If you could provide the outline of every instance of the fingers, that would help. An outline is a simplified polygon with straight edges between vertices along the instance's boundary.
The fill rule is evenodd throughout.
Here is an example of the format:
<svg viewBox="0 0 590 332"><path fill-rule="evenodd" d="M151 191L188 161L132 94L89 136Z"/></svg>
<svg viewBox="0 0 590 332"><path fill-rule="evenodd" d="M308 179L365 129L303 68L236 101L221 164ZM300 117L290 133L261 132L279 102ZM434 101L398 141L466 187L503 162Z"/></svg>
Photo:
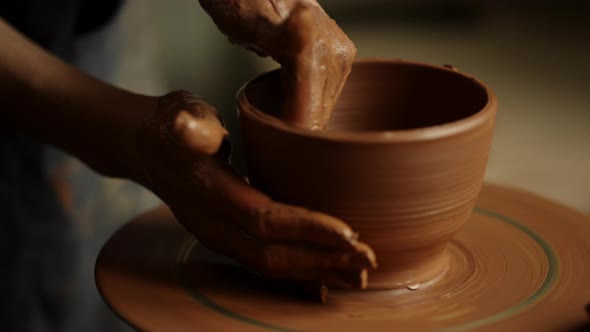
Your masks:
<svg viewBox="0 0 590 332"><path fill-rule="evenodd" d="M368 248L357 242L358 236L345 222L331 216L321 213L272 201L269 197L247 184L244 180L231 171L228 166L216 164L213 172L208 173L210 181L215 184L214 188L217 201L226 202L223 216L250 235L263 241L274 242L284 241L301 242L313 245L366 252L370 257L375 256Z"/></svg>
<svg viewBox="0 0 590 332"><path fill-rule="evenodd" d="M355 288L365 288L367 271L377 266L374 252L365 244L357 241L357 236L344 222L324 214L274 202L268 197L247 184L244 180L231 171L230 167L213 158L206 158L201 163L201 167L206 170L197 174L204 174L202 185L207 193L202 197L193 196L194 202L184 207L185 214L177 215L179 220L208 247L236 259L249 268L271 278L280 279L323 281ZM203 220L192 220L192 216L199 205L207 212L208 217L201 216ZM180 207L171 206L175 214L180 211ZM207 202L199 202L202 198ZM173 204L178 200L170 200Z"/></svg>
<svg viewBox="0 0 590 332"><path fill-rule="evenodd" d="M301 208L273 202L270 202L263 207L254 210L251 214L251 219L241 218L242 225L248 233L262 240L271 241L297 241L326 246L334 247L344 249L357 249L358 240L358 235L348 225L336 218L320 213L314 212Z"/></svg>
<svg viewBox="0 0 590 332"><path fill-rule="evenodd" d="M230 170L226 165L217 164L212 167L213 171L208 173L208 177L216 196L215 200L226 203L222 208L222 217L249 235L261 241L270 242L290 242L303 244L309 246L321 247L353 252L358 256L364 256L370 267L377 266L374 252L366 245L358 241L358 235L343 221L328 215L289 205L275 202L265 195L249 185L242 179Z"/></svg>
<svg viewBox="0 0 590 332"><path fill-rule="evenodd" d="M368 282L368 272L367 268L362 270L333 270L322 272L320 280L330 286L341 288L366 289Z"/></svg>
<svg viewBox="0 0 590 332"><path fill-rule="evenodd" d="M313 130L322 130L326 128L328 121L352 67L356 52L354 45L346 35L330 17L318 6L301 3L295 6L290 17L284 24L283 38L285 45L280 56L275 59L282 64L281 77L286 100L283 119L295 126Z"/></svg>
<svg viewBox="0 0 590 332"><path fill-rule="evenodd" d="M197 229L191 228L191 224L186 225L189 231L193 232L204 245L212 249L235 259L250 269L264 276L275 279L284 279L304 281L325 281L332 284L343 285L347 287L360 288L366 287L367 271L372 266L370 260L365 256L356 252L335 251L330 249L293 244L268 244L251 237L229 224L215 220L200 220L197 224L202 225ZM187 220L186 216L179 215L179 220Z"/></svg>
<svg viewBox="0 0 590 332"><path fill-rule="evenodd" d="M322 99L317 97L321 92L322 87L317 87L318 81L317 76L326 73L321 68L322 64L318 62L317 55L314 51L318 38L318 30L314 28L314 20L312 10L308 5L297 5L284 25L283 35L284 43L281 53L275 58L281 65L281 76L282 86L286 100L282 116L283 120L295 126L305 128L313 128L317 127L318 114L322 112Z"/></svg>
<svg viewBox="0 0 590 332"><path fill-rule="evenodd" d="M221 31L227 35L231 41L263 56L270 55L281 64L282 83L286 100L282 119L295 126L313 130L321 130L326 128L330 116L351 68L356 52L356 48L344 33L315 0L198 0L208 13Z"/></svg>
<svg viewBox="0 0 590 332"><path fill-rule="evenodd" d="M363 269L375 267L374 256L371 251L361 250L356 250L344 251L310 246L303 244L282 243L278 244L265 244L263 253L264 263L268 268L272 269L274 273L280 273L280 271L288 271L294 267L298 269L315 269L319 268L327 270L334 269Z"/></svg>
<svg viewBox="0 0 590 332"><path fill-rule="evenodd" d="M186 91L180 90L171 92L159 98L158 103L158 110L145 123L141 132L141 140L144 144L144 148L148 154L158 151L174 160L192 160L208 155L213 155L218 151L228 133L224 127L216 110L203 100Z"/></svg>
<svg viewBox="0 0 590 332"><path fill-rule="evenodd" d="M277 41L281 22L288 16L290 3L292 1L272 0L199 0L202 7L207 12L218 28L223 33L234 43L262 55L272 55L275 48L278 48Z"/></svg>
<svg viewBox="0 0 590 332"><path fill-rule="evenodd" d="M206 104L202 103L197 106L199 110L196 115L188 110L180 110L176 115L173 126L173 131L179 143L191 152L200 155L213 155L218 151L224 138L229 134L220 122L214 109Z"/></svg>

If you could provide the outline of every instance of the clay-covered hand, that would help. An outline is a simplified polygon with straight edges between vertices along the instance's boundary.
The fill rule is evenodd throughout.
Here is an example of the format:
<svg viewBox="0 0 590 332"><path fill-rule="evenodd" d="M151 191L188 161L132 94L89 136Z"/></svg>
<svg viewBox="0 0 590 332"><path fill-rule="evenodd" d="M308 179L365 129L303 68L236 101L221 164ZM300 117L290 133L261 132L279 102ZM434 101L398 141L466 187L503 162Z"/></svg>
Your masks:
<svg viewBox="0 0 590 332"><path fill-rule="evenodd" d="M285 104L283 119L296 126L320 131L326 127L331 113L349 74L356 55L356 47L335 22L329 17L315 0L199 0L204 9L208 12L220 30L228 36L230 40L255 52L262 56L270 56L282 65L281 74Z"/></svg>
<svg viewBox="0 0 590 332"><path fill-rule="evenodd" d="M157 111L145 124L139 132L138 142L139 162L143 167L140 183L151 189L167 203L178 220L206 246L234 258L253 270L265 276L278 279L315 280L342 284L359 288L365 287L367 270L375 266L375 256L370 248L357 240L357 235L344 222L324 214L275 202L265 195L248 185L246 181L236 174L227 163L228 151L224 138L227 134L218 117L214 108L202 100L180 90L160 98Z"/></svg>

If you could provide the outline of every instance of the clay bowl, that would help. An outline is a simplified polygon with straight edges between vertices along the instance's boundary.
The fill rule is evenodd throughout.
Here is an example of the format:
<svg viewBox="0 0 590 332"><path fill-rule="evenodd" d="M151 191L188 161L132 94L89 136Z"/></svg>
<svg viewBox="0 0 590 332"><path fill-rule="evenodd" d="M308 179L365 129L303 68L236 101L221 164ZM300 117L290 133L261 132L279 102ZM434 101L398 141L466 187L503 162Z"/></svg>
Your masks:
<svg viewBox="0 0 590 332"><path fill-rule="evenodd" d="M482 83L452 68L394 60L365 60L356 63L326 131L310 131L293 127L279 120L282 105L279 71L264 74L246 84L238 94L238 107L247 157L249 179L252 184L278 201L294 204L333 215L349 223L376 252L379 267L369 274L369 289L388 289L418 285L439 276L448 269L447 244L469 217L481 187L490 149L497 106L496 96Z"/></svg>

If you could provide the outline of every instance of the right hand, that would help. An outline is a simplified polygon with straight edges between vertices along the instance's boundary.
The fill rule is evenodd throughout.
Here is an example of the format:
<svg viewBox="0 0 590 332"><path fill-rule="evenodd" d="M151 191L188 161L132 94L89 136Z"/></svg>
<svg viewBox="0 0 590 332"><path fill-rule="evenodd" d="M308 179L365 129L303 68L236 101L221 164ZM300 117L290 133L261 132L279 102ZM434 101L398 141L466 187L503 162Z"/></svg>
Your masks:
<svg viewBox="0 0 590 332"><path fill-rule="evenodd" d="M322 281L361 289L366 286L367 270L376 266L375 255L369 247L357 240L357 236L349 226L340 220L324 214L276 202L247 184L245 180L238 176L224 160L227 156L224 149L219 150L227 132L220 122L215 109L202 100L182 91L176 91L158 99L157 108L139 132L137 158L140 182L153 191L168 204L177 219L207 247L237 260L249 268L267 277L281 279Z"/></svg>
<svg viewBox="0 0 590 332"><path fill-rule="evenodd" d="M313 130L324 130L344 85L350 73L357 51L353 43L333 20L325 12L315 0L199 0L202 6L210 15L220 30L228 36L230 40L263 56L270 56L280 64L283 93L285 97L285 107L282 119L295 126Z"/></svg>

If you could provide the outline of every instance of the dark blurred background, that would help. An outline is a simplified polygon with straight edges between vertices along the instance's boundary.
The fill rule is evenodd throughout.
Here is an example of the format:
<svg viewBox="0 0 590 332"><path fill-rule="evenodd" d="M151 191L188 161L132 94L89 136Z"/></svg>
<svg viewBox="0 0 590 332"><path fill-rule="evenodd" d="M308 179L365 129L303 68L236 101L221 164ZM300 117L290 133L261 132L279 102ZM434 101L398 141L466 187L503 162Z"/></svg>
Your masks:
<svg viewBox="0 0 590 332"><path fill-rule="evenodd" d="M357 44L360 58L371 57L398 58L438 64L450 64L486 82L499 96L500 107L495 138L486 180L532 191L590 214L590 96L588 80L590 76L590 8L587 1L509 1L325 0L320 2ZM158 1L127 1L114 22L78 41L78 65L87 71L114 84L140 93L161 94L179 88L191 90L204 97L220 110L230 127L236 149L234 164L243 168L241 148L235 114L234 97L237 90L245 81L262 72L276 66L271 60L259 58L228 43L194 0ZM103 304L94 286L93 265L99 249L113 231L134 215L158 203L154 196L126 181L101 179L78 162L52 151L54 177L72 189L64 195L79 226L80 240L80 257L71 291L76 294L76 302L70 310L69 331L124 331L128 329Z"/></svg>

